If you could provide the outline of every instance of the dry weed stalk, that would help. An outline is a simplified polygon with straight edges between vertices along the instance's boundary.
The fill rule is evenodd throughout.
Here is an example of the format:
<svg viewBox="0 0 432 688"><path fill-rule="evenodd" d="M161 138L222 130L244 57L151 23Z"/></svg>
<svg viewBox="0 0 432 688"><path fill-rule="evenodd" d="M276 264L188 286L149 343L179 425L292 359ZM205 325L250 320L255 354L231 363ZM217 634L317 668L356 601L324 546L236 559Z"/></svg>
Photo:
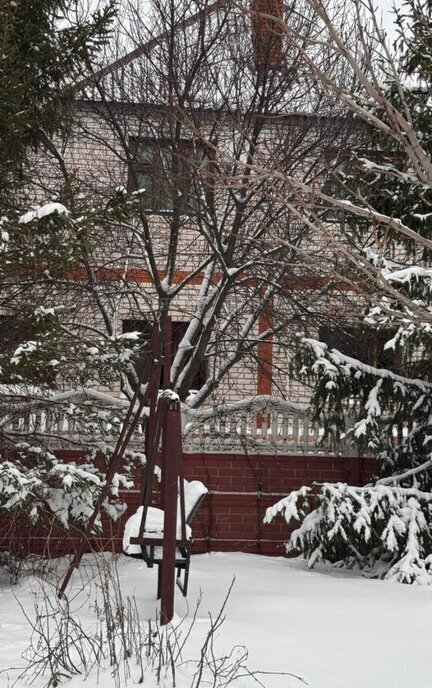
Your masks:
<svg viewBox="0 0 432 688"><path fill-rule="evenodd" d="M226 618L225 610L235 582L234 577L216 617L210 616L210 627L202 644L198 660L184 660L183 655L196 621L202 598L200 593L191 618L185 617L174 625L160 626L156 618L142 621L135 597L123 597L115 556L110 562L102 556L97 556L94 577L97 598L91 603L91 590L87 580L73 598L57 598L54 584L50 590L42 581L34 602L35 614L31 615L20 606L31 628L30 644L23 656L28 664L13 685L22 687L24 679L32 683L40 677L47 678L43 688L56 688L62 681L81 674L84 680L96 672L98 681L101 671L109 667L116 688L127 685L130 680L143 685L146 676L153 676L159 686L176 688L178 667L186 668L191 677L190 688L224 688L247 676L263 687L260 676L269 675L273 672L251 671L247 666L248 649L238 644L226 654L219 656L214 643ZM89 629L80 615L83 608L92 611L95 623ZM289 673L274 672L281 675L303 680ZM85 591L85 599L80 598Z"/></svg>

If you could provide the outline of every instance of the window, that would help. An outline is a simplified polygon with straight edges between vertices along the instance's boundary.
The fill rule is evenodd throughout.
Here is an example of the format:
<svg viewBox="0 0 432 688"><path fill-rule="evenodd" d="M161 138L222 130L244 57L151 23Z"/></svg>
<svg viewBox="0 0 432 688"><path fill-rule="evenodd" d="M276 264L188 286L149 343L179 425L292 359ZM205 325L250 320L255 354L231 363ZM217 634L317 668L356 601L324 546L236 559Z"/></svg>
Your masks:
<svg viewBox="0 0 432 688"><path fill-rule="evenodd" d="M140 332L142 345L140 357L135 361L135 366L138 376L142 373L145 360L150 354L152 326L148 321L135 319L123 320L123 333L132 332ZM188 321L173 321L171 327L171 364L174 359L183 338L189 325ZM199 389L204 383L206 379L206 365L203 361L191 384L191 389ZM161 371L160 385L163 386L163 365Z"/></svg>
<svg viewBox="0 0 432 688"><path fill-rule="evenodd" d="M19 377L22 375L26 382L34 384L45 384L53 386L55 382L55 371L53 366L48 363L55 356L44 336L43 330L37 332L34 325L30 319L22 316L17 317L13 314L8 315L0 315L0 384L13 384L19 382ZM21 364L17 365L10 362L19 346L23 346L28 353ZM36 356L32 357L35 340L43 344L43 348L39 348Z"/></svg>
<svg viewBox="0 0 432 688"><path fill-rule="evenodd" d="M146 358L150 354L152 330L152 327L150 323L144 320L133 319L122 320L122 330L123 334L127 333L136 332L140 332L140 343L141 347L139 355L135 359L134 363L137 376L140 378L143 374L143 370Z"/></svg>
<svg viewBox="0 0 432 688"><path fill-rule="evenodd" d="M181 212L189 212L189 195L191 181L192 161L194 156L193 142L185 140L181 141L175 151L171 141L162 138L158 139L146 137L130 139L130 150L134 158L128 181L128 186L130 190L145 189L144 196L145 206L148 210L156 212L169 212L173 210L174 199L178 198L181 206Z"/></svg>
<svg viewBox="0 0 432 688"><path fill-rule="evenodd" d="M346 355L359 360L371 366L379 368L385 368L394 372L401 372L402 363L400 353L392 349L384 349L385 343L393 336L394 332L389 330L378 331L374 329L366 327L354 327L345 325L340 323L337 323L332 326L322 326L319 330L319 339L330 347L337 349Z"/></svg>

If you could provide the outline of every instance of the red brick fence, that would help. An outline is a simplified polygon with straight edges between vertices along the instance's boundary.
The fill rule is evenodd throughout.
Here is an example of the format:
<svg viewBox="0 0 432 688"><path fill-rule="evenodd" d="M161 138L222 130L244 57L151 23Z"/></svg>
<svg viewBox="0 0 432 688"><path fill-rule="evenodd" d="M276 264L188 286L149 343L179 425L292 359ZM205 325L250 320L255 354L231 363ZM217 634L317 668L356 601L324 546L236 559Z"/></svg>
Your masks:
<svg viewBox="0 0 432 688"><path fill-rule="evenodd" d="M218 454L189 454L184 457L186 478L202 480L210 490L207 502L194 521L193 530L196 551L243 551L275 555L283 553L288 534L288 525L281 518L269 525L263 525L263 518L267 508L289 492L303 485L311 485L314 481L345 482L353 484L365 484L373 472L374 461L370 459L356 457L298 456L289 455L281 456Z"/></svg>
<svg viewBox="0 0 432 688"><path fill-rule="evenodd" d="M282 554L290 530L282 518L269 525L263 525L263 519L266 508L291 491L303 485L310 485L314 482L347 482L354 485L361 485L367 483L374 469L374 460L370 458L314 455L254 455L217 453L187 453L184 462L186 479L199 479L209 488L209 494L193 523L194 551L242 551L273 555ZM19 531L20 540L19 545L26 551L56 555L73 551L77 538L51 533L48 539L37 528L29 532ZM99 541L93 541L91 546L120 549L124 518L121 523L105 525L104 532ZM139 488L124 494L128 507L125 519L138 507ZM2 520L3 525L0 529L0 551L9 547L11 531ZM76 459L74 452L62 452L65 458Z"/></svg>

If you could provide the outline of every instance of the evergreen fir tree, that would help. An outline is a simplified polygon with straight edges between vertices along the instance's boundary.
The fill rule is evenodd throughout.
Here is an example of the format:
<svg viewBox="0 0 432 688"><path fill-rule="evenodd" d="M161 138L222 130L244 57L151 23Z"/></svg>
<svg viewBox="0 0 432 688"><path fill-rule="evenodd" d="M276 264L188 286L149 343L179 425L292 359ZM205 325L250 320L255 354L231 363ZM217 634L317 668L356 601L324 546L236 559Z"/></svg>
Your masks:
<svg viewBox="0 0 432 688"><path fill-rule="evenodd" d="M411 147L399 145L370 125L364 138L368 145L368 157L353 156L341 178L341 193L345 193L347 200L358 203L359 197L379 213L398 220L415 231L416 238L401 235L382 223L375 226L371 233L371 221L346 214L345 239L352 250L367 259L379 269L381 280L392 289L382 292L365 314L365 336L374 332L383 333L384 350L397 352L398 370L376 369L317 342L307 342L296 363L305 374L316 381L313 403L316 416L323 420L328 434L345 432L347 413L359 413L352 437L362 451L378 451L380 475L393 475L422 464L432 450L431 402L429 392L432 388L432 334L430 323L432 316L432 272L430 251L418 239L432 237L432 179L428 185L414 173L410 159ZM421 40L420 29L432 21L432 3L410 0L396 17L400 33L398 42L404 74L398 83L387 82L385 87L389 104L399 111L408 108L413 127L429 160L432 152L432 111L430 99L432 56L432 43ZM432 473L426 469L415 473L418 484L429 489L432 485ZM386 120L386 113L375 109L373 114ZM389 77L383 64L383 78ZM414 27L407 34L407 25Z"/></svg>
<svg viewBox="0 0 432 688"><path fill-rule="evenodd" d="M381 66L384 99L368 107L364 140L367 144L367 157L363 150L346 163L337 197L346 199L345 243L360 264L368 261L377 277L364 290L370 304L364 318L366 333L377 332L386 337L385 350L395 351L399 361L398 370L371 366L315 339L304 339L294 366L313 386L312 406L316 417L325 427L325 438L339 439L348 436L361 452L377 455L378 470L372 485L366 488L323 485L314 499L306 487L276 504L267 514L267 521L282 512L287 520L303 518L303 523L293 535L288 547L301 549L311 565L320 559L336 562L357 563L372 575L385 576L403 582L430 582L432 578L432 517L430 492L432 487L432 271L430 243L432 235L432 178L430 164L432 145L432 104L430 99L432 70L432 3L428 0L408 0L397 14L399 63L404 70L395 82L394 65L383 55ZM350 203L372 210L369 218L350 213ZM399 112L414 136L400 135L397 125ZM373 122L374 118L387 124L391 130L387 136ZM397 222L374 220L380 213ZM349 429L348 417L355 415L354 429ZM399 224L413 231L404 234L398 231Z"/></svg>
<svg viewBox="0 0 432 688"><path fill-rule="evenodd" d="M0 4L0 38L2 49L0 68L0 90L3 95L0 104L0 203L7 208L19 205L18 187L23 183L29 154L41 149L54 150L53 134L65 131L69 124L69 109L76 81L86 75L89 66L108 39L111 22L114 16L114 6L112 2L80 19L80 4L74 0L3 0Z"/></svg>
<svg viewBox="0 0 432 688"><path fill-rule="evenodd" d="M7 0L0 3L0 35L2 47L0 86L3 95L0 104L0 513L7 537L20 530L24 523L60 524L66 528L84 526L104 483L104 473L94 462L97 450L108 459L113 448L104 445L103 439L118 432L122 419L122 408L96 407L93 399L79 404L52 400L59 377L62 385L82 386L96 376L102 381L109 382L128 366L138 347L137 341L111 337L109 349L94 336L81 338L64 326L65 312L74 295L54 290L51 278L75 269L86 250L90 250L102 224L127 218L131 211L122 192L99 207L80 194L64 165L58 147L73 122L73 96L76 82L85 78L109 38L115 10L113 3L104 3L103 9L80 15L82 4L73 0ZM82 441L83 462L79 465L61 460L44 444L43 429L36 425L43 415L47 427L59 418L69 417ZM118 499L118 487L130 485L128 459L141 461L142 457L128 452L124 476L120 474L103 509L114 519L123 511L122 501ZM41 166L41 176L58 165L62 179L43 186L32 185L34 169Z"/></svg>

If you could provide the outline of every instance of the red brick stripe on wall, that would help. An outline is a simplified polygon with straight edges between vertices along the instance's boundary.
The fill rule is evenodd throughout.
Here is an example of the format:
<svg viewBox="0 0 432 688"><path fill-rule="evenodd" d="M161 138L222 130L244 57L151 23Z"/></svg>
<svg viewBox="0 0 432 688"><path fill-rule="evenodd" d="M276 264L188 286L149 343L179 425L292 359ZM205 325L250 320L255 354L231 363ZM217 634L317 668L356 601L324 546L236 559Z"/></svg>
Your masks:
<svg viewBox="0 0 432 688"><path fill-rule="evenodd" d="M270 395L272 391L273 342L272 338L270 338L258 344L257 354L258 356L258 367L257 394L262 395ZM272 312L273 304L273 300L271 300L266 311L260 313L259 320L259 335L273 327L274 318Z"/></svg>

